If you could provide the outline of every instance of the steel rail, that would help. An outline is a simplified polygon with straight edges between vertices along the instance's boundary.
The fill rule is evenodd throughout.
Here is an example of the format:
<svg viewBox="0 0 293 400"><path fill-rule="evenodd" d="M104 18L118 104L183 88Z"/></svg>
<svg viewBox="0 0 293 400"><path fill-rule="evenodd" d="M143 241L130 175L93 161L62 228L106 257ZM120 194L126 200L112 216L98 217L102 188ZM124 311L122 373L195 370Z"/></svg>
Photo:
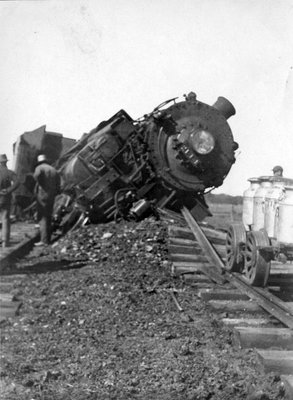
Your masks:
<svg viewBox="0 0 293 400"><path fill-rule="evenodd" d="M240 275L236 273L232 273L229 278L230 282L240 289L243 293L247 294L250 298L254 300L264 309L289 328L293 330L293 310L287 307L285 302L281 301L280 299L263 288L255 287L250 286L248 282L246 282L245 278Z"/></svg>
<svg viewBox="0 0 293 400"><path fill-rule="evenodd" d="M196 221L193 217L188 209L184 205L181 211L188 225L195 237L202 249L206 252L206 256L211 264L216 268L219 274L224 274L224 265L221 259L216 251Z"/></svg>
<svg viewBox="0 0 293 400"><path fill-rule="evenodd" d="M251 286L246 281L244 277L237 273L229 273L225 269L225 265L204 233L187 208L183 206L181 212L193 234L200 245L205 252L207 257L211 264L215 266L220 274L224 275L227 280L228 281L236 286L242 292L252 299L256 301L258 305L259 305L269 313L289 328L293 330L293 310L288 307L285 303L265 289Z"/></svg>

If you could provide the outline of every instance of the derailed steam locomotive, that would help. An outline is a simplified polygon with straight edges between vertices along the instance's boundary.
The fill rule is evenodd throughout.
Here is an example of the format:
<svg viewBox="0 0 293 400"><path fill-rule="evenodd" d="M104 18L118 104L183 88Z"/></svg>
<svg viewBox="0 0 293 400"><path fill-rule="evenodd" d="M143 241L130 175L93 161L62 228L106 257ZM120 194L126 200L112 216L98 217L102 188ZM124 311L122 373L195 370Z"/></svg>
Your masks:
<svg viewBox="0 0 293 400"><path fill-rule="evenodd" d="M233 105L223 97L219 97L214 105L210 106L197 100L195 93L191 92L184 101L176 102L176 98L166 101L139 120L134 120L122 109L108 120L101 123L94 129L79 140L57 163L63 182L63 194L57 202L55 217L64 226L79 218L87 217L92 223L105 222L121 217L126 218L133 217L138 219L158 207L166 207L177 212L184 204L188 208L196 219L201 220L210 213L204 199L204 193L208 189L220 186L235 161L235 151L239 146L234 140L227 119L236 113Z"/></svg>

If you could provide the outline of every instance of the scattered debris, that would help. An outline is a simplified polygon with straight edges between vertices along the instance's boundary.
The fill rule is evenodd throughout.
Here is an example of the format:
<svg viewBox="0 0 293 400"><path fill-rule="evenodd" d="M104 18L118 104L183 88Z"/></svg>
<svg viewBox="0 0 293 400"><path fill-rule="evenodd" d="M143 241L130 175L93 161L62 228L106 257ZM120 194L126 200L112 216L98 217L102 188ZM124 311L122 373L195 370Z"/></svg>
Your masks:
<svg viewBox="0 0 293 400"><path fill-rule="evenodd" d="M19 315L12 322L1 327L1 385L5 385L4 398L9 400L51 399L140 399L235 400L246 399L250 393L260 391L266 396L258 399L281 400L285 396L279 379L262 373L256 353L251 350L240 350L232 344L230 330L221 324L215 324L205 305L197 296L192 287L186 287L180 279L171 277L166 242L166 228L163 222L149 218L139 223L125 222L94 226L85 226L64 236L53 246L48 246L41 251L36 247L18 266L18 270L29 274L14 286L23 305ZM180 305L175 296L180 293ZM174 297L179 305L174 307Z"/></svg>

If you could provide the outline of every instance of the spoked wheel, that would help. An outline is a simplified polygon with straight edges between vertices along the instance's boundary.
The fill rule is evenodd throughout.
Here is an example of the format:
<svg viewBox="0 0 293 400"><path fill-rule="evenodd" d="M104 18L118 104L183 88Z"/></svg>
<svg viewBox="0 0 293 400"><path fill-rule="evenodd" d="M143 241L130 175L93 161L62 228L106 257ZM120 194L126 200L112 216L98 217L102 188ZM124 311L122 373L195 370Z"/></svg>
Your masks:
<svg viewBox="0 0 293 400"><path fill-rule="evenodd" d="M244 266L244 256L241 250L244 248L246 240L246 233L244 225L241 223L233 223L229 228L226 238L226 264L225 268L229 271L234 272L241 272Z"/></svg>
<svg viewBox="0 0 293 400"><path fill-rule="evenodd" d="M247 234L245 257L245 262L244 273L249 283L253 286L258 286L262 287L266 286L269 276L271 263L270 260L266 259L264 252L262 252L261 248L266 247L270 245L269 239L266 232L262 231L252 231Z"/></svg>

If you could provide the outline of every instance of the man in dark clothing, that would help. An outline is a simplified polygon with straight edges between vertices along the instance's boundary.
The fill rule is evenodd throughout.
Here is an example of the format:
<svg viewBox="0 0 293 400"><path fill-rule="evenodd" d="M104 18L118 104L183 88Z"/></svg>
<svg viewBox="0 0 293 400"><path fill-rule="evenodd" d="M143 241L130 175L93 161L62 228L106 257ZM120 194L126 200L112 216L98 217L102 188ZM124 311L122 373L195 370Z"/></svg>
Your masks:
<svg viewBox="0 0 293 400"><path fill-rule="evenodd" d="M11 206L12 192L19 186L19 182L17 178L15 173L7 168L7 162L8 160L6 154L1 154L0 157L0 211L2 218L2 247L8 247L10 239L10 212Z"/></svg>
<svg viewBox="0 0 293 400"><path fill-rule="evenodd" d="M37 208L38 220L40 221L40 225L41 241L35 244L39 246L50 243L51 235L51 221L55 197L60 191L60 178L59 174L54 167L50 166L48 163L46 156L42 154L38 156L38 163L36 168L34 172L34 178L36 182L35 191L37 204Z"/></svg>

